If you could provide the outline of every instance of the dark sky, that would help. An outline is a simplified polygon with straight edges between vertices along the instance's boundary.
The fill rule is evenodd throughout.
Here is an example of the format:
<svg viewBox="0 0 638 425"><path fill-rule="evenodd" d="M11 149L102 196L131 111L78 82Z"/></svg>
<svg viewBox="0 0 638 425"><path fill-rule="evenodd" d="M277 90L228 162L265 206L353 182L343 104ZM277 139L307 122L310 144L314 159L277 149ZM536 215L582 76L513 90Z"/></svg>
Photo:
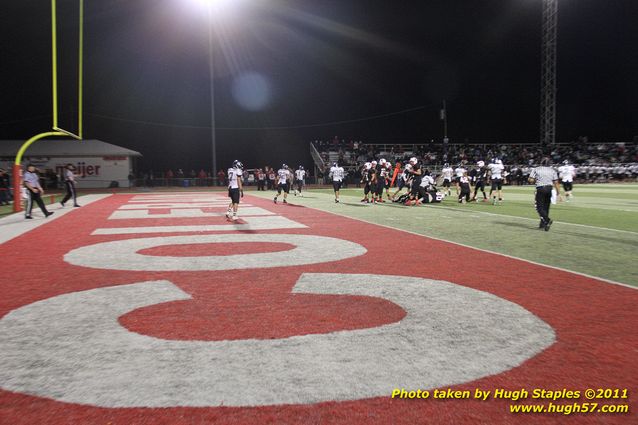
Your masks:
<svg viewBox="0 0 638 425"><path fill-rule="evenodd" d="M310 163L307 142L317 138L343 137L375 142L422 142L443 137L437 110L443 98L447 100L451 141L530 142L538 141L539 113L541 0L470 0L402 1L351 0L223 0L214 16L215 105L219 167L238 157L248 165ZM85 0L85 136L139 150L144 156L142 168L210 168L210 99L208 59L208 15L196 0ZM558 139L565 142L585 134L592 140L631 140L638 130L638 0L563 0L559 1L558 88ZM46 0L2 1L0 84L1 93L0 138L27 138L49 128L51 119L50 68L50 6ZM68 0L60 0L61 76L61 108L63 124L71 128L73 81L75 71L73 15ZM406 111L374 119L357 119Z"/></svg>

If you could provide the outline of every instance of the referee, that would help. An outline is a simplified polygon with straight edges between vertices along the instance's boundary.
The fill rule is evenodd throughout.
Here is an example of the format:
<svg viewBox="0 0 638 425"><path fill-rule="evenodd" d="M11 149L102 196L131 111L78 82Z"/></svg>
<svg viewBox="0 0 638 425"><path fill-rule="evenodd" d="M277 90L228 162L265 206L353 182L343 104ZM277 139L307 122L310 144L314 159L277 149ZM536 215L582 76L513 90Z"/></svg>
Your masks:
<svg viewBox="0 0 638 425"><path fill-rule="evenodd" d="M63 177L66 190L66 194L60 203L63 208L67 201L72 198L73 200L74 207L80 207L77 202L76 190L75 179L75 173L74 175L75 167L71 164L67 164L63 173Z"/></svg>
<svg viewBox="0 0 638 425"><path fill-rule="evenodd" d="M34 200L36 202L46 217L47 217L55 213L53 212L48 212L40 195L45 193L39 182L39 178L35 171L35 167L33 164L29 164L23 178L25 188L26 186L28 198L25 212L25 219L32 219L31 214Z"/></svg>
<svg viewBox="0 0 638 425"><path fill-rule="evenodd" d="M556 195L560 197L560 190L558 174L553 168L549 166L549 158L543 158L541 165L531 170L529 178L529 182L536 185L535 203L537 211L541 219L539 225L539 229L549 230L553 222L549 216L549 211L551 203L552 193L552 189L556 188Z"/></svg>

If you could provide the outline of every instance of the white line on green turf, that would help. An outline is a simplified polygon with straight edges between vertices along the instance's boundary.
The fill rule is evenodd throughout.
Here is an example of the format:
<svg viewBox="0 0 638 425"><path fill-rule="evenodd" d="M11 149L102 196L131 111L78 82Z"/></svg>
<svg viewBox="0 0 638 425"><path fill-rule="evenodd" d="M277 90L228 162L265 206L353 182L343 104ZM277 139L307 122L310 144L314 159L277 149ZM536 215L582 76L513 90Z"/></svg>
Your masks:
<svg viewBox="0 0 638 425"><path fill-rule="evenodd" d="M561 271L616 285L638 290L638 287L604 278L551 265L542 263L489 250L468 245L462 243L444 239L399 228L377 223L356 217L345 215L345 217L358 221L395 230L452 244L479 251L497 255L525 262L532 264L550 268ZM344 217L344 215L310 206L305 205L305 207L335 215L340 217ZM591 227L602 231L611 230L630 233L634 232L591 226L582 225L582 226ZM452 211L463 212L454 208L448 207L439 207L444 208ZM493 214L505 217L520 218L522 217ZM574 224L568 223L560 222L563 224ZM477 210L472 212L479 213ZM493 213L483 213L486 214L491 214Z"/></svg>
<svg viewBox="0 0 638 425"><path fill-rule="evenodd" d="M605 282L608 283L638 290L638 287L600 277L566 269L556 266L541 263L530 260L501 253L485 249L475 247L461 243L418 233L395 227L385 225L350 216L345 216L352 219L370 224L387 228L431 239L453 244L476 250L509 258L526 262L533 264L558 270ZM342 217L342 215L329 211L311 207L306 207Z"/></svg>
<svg viewBox="0 0 638 425"><path fill-rule="evenodd" d="M556 223L589 228L605 231L610 231L626 233L631 234L638 235L638 232L609 228L588 225L561 221L553 221ZM519 219L538 222L539 219L516 216L504 214L500 214L480 211L472 211L472 213L504 217L515 219ZM460 213L467 214L467 213L463 211L456 208L438 205L434 208L440 209L444 209Z"/></svg>

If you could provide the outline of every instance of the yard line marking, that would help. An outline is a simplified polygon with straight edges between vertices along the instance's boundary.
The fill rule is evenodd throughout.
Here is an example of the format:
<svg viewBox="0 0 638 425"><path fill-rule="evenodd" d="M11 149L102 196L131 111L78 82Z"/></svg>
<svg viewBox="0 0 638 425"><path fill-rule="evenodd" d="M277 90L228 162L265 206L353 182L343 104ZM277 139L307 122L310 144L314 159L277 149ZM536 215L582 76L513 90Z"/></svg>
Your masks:
<svg viewBox="0 0 638 425"><path fill-rule="evenodd" d="M456 208L443 206L437 206L433 208L445 209L461 213L466 213L468 212L480 214L490 215L502 217L509 217L515 219L521 219L530 221L534 221L538 222L539 219L530 218L503 214L499 214L480 211L467 211L460 210ZM556 223L589 228L606 231L606 230L637 235L638 235L638 232L608 228L575 223L571 223L562 221L553 221Z"/></svg>

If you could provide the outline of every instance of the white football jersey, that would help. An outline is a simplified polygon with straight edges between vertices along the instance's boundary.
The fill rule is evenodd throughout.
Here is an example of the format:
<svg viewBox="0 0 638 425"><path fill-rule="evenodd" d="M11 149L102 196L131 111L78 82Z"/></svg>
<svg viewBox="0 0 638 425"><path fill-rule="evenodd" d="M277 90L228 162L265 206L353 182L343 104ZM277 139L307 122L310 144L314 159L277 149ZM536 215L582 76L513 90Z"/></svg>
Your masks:
<svg viewBox="0 0 638 425"><path fill-rule="evenodd" d="M443 168L441 172L442 174L443 179L451 180L454 170L450 167L445 167L447 168Z"/></svg>
<svg viewBox="0 0 638 425"><path fill-rule="evenodd" d="M560 167L559 167L558 171L562 181L565 182L573 182L573 178L575 174L575 169L573 165L564 165Z"/></svg>
<svg viewBox="0 0 638 425"><path fill-rule="evenodd" d="M330 170L330 176L332 176L333 181L339 181L339 182L343 180L345 173L343 168L338 166L336 167L332 166Z"/></svg>
<svg viewBox="0 0 638 425"><path fill-rule="evenodd" d="M286 184L289 179L291 175L290 171L287 169L283 169L283 168L278 170L278 183L281 184Z"/></svg>
<svg viewBox="0 0 638 425"><path fill-rule="evenodd" d="M299 169L295 171L296 179L299 180L303 180L305 177L305 170L304 170Z"/></svg>
<svg viewBox="0 0 638 425"><path fill-rule="evenodd" d="M463 167L459 167L455 169L454 172L456 176L457 177L461 177L466 173L466 169L463 168Z"/></svg>
<svg viewBox="0 0 638 425"><path fill-rule="evenodd" d="M493 179L502 179L502 173L504 169L504 168L503 164L500 164L492 163L488 165L488 169L490 170L492 180Z"/></svg>
<svg viewBox="0 0 638 425"><path fill-rule="evenodd" d="M227 174L229 183L228 184L229 189L235 189L239 188L238 181L242 176L243 174L242 170L238 168L229 168Z"/></svg>
<svg viewBox="0 0 638 425"><path fill-rule="evenodd" d="M427 176L427 174L425 177L424 175L420 184L420 187L425 188L426 188L431 185L434 185L434 180L431 176Z"/></svg>

